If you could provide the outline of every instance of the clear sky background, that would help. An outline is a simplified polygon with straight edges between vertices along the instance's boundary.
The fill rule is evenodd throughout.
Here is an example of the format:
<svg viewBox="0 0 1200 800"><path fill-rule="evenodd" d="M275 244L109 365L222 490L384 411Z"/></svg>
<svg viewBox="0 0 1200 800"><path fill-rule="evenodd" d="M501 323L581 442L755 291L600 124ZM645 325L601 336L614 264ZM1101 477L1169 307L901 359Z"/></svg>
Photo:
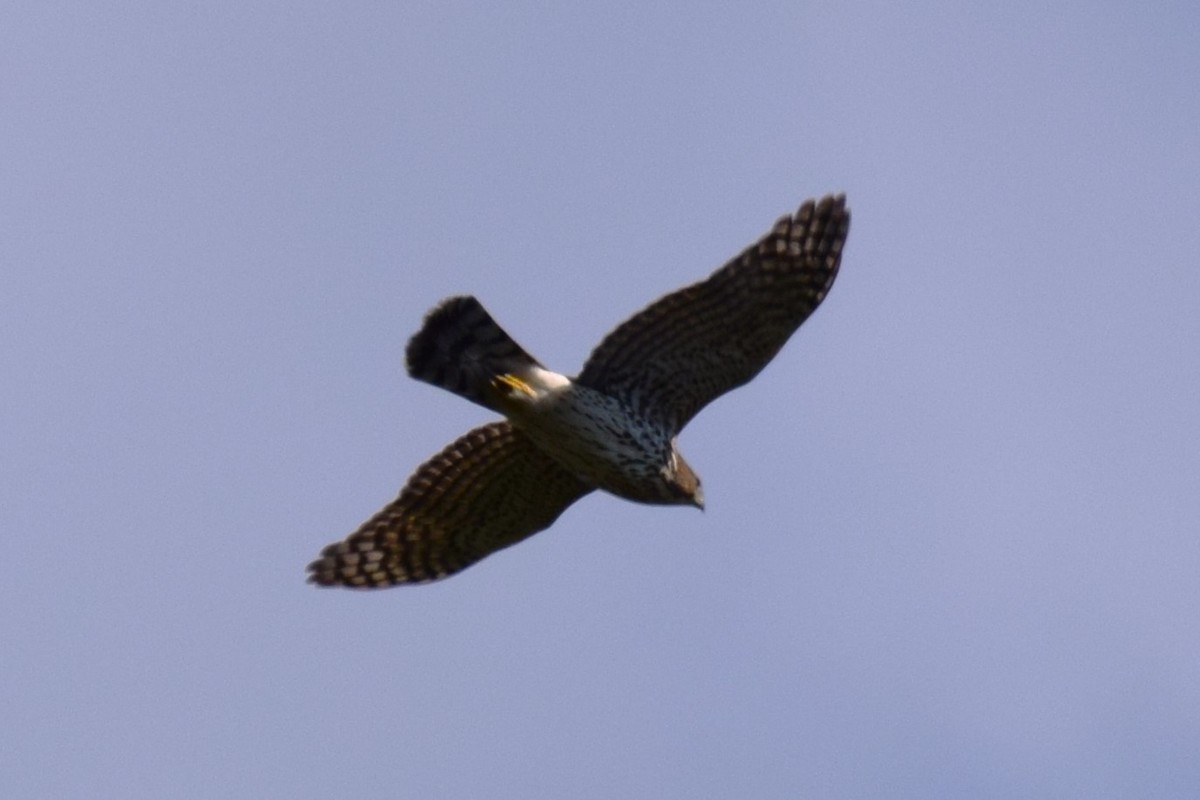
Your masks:
<svg viewBox="0 0 1200 800"><path fill-rule="evenodd" d="M1191 3L991 3L559 4L13 3L0 9L0 521L5 561L0 621L0 795L6 798L416 797L491 798L1200 797L1200 14ZM645 507L594 494L570 509L552 529L443 583L367 594L308 587L303 567L392 497L417 464L488 413L403 375L403 346L429 307L448 294L471 292L543 363L573 374L605 331L661 294L707 275L807 197L845 190L855 216L840 276L826 302L755 382L707 408L680 439L705 484L708 510Z"/></svg>

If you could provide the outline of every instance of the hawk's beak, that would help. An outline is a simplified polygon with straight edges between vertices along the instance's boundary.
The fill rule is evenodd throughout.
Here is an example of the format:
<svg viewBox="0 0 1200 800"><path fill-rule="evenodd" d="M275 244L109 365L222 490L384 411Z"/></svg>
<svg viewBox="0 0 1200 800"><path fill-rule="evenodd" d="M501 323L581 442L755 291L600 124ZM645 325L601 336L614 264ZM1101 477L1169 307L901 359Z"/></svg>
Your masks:
<svg viewBox="0 0 1200 800"><path fill-rule="evenodd" d="M702 490L698 486L692 497L692 503L703 512L705 508L704 496Z"/></svg>

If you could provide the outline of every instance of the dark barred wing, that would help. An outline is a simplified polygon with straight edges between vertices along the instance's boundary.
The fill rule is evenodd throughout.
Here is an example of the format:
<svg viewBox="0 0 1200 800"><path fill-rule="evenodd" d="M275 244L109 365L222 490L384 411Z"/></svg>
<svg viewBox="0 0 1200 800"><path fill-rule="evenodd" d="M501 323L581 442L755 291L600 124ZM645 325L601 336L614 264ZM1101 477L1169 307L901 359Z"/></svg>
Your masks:
<svg viewBox="0 0 1200 800"><path fill-rule="evenodd" d="M592 489L550 459L505 420L471 430L417 469L397 498L344 540L327 546L308 568L311 583L366 588L431 581L453 574L487 556L550 526L569 505Z"/></svg>
<svg viewBox="0 0 1200 800"><path fill-rule="evenodd" d="M824 299L836 276L851 217L843 194L805 202L794 215L781 218L767 235L706 279L661 298L616 328L594 350L577 379L582 384L627 401L638 412L679 432L698 411L717 397L749 381L766 366L793 333Z"/></svg>

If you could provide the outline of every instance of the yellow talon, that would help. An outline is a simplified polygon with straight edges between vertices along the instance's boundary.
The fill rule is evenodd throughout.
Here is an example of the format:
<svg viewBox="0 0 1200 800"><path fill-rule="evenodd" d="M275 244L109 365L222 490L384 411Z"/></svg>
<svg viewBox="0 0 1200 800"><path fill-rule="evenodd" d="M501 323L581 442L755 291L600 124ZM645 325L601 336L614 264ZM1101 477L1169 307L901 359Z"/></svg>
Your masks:
<svg viewBox="0 0 1200 800"><path fill-rule="evenodd" d="M502 374L494 377L492 381L494 387L508 394L515 392L520 392L530 397L534 397L535 393L533 389L524 381L518 377L512 374Z"/></svg>

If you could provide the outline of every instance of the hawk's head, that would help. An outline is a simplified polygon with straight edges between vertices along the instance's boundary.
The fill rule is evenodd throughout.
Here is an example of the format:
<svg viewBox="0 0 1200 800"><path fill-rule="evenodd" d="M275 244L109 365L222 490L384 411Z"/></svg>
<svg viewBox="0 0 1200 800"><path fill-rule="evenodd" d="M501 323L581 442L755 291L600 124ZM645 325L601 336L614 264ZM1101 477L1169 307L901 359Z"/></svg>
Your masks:
<svg viewBox="0 0 1200 800"><path fill-rule="evenodd" d="M673 447L666 464L661 471L663 502L669 504L692 505L702 510L704 509L704 499L700 479L679 453Z"/></svg>

